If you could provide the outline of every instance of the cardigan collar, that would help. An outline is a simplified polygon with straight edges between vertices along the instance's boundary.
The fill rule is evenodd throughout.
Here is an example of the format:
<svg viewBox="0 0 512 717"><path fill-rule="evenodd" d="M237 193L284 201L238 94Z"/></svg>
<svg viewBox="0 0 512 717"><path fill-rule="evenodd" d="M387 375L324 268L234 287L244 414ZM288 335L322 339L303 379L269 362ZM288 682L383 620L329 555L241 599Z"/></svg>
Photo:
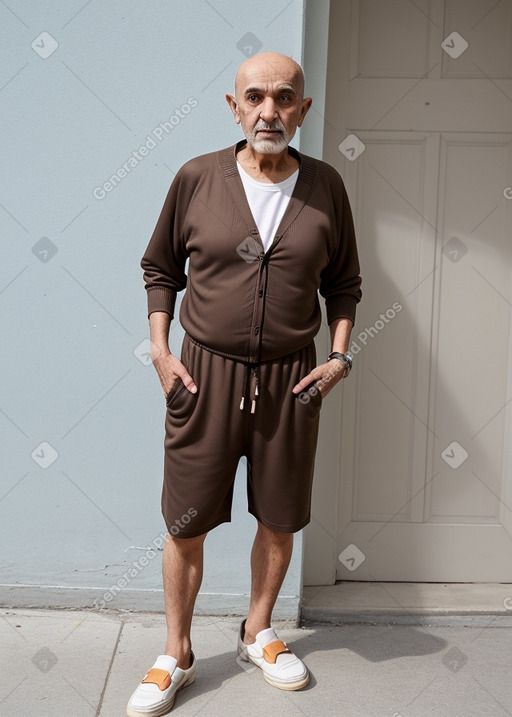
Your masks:
<svg viewBox="0 0 512 717"><path fill-rule="evenodd" d="M288 151L299 163L299 175L289 202L278 228L271 248L273 248L296 218L306 203L312 191L316 177L317 169L316 163L309 157L300 153L292 147L288 146ZM244 220L250 234L256 238L262 243L258 230L250 209L240 175L237 166L236 154L248 141L244 139L234 145L219 151L218 156L219 164L236 207Z"/></svg>

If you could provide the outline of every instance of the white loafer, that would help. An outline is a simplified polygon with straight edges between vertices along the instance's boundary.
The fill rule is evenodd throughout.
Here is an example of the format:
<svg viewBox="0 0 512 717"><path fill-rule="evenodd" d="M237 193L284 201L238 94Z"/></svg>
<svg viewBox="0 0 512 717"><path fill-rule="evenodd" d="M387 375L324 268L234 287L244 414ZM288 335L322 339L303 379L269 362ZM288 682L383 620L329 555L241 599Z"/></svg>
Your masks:
<svg viewBox="0 0 512 717"><path fill-rule="evenodd" d="M160 655L153 666L147 673L132 695L128 703L127 710L128 717L159 717L168 713L172 708L178 691L194 682L196 675L196 661L193 652L191 652L192 662L190 668L184 670L178 667L176 659L167 655Z"/></svg>
<svg viewBox="0 0 512 717"><path fill-rule="evenodd" d="M306 686L309 681L309 673L304 663L288 649L286 643L278 639L276 634L272 628L265 629L256 635L256 641L252 644L248 645L243 642L246 619L241 624L238 640L238 653L241 659L251 662L261 668L265 679L271 685L284 690L298 690Z"/></svg>

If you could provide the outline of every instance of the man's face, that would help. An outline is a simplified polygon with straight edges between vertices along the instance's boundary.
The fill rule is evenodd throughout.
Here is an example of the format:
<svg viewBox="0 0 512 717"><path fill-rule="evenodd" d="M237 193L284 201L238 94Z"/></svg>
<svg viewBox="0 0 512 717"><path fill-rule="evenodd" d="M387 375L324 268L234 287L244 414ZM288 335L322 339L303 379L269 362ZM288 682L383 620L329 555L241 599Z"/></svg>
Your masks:
<svg viewBox="0 0 512 717"><path fill-rule="evenodd" d="M310 99L302 99L303 83L300 68L288 58L264 59L259 60L255 57L253 62L242 65L237 76L236 87L236 99L228 94L228 101L235 117L235 121L240 124L248 142L256 152L264 154L277 154L284 151L295 134L296 128L300 126L311 103Z"/></svg>

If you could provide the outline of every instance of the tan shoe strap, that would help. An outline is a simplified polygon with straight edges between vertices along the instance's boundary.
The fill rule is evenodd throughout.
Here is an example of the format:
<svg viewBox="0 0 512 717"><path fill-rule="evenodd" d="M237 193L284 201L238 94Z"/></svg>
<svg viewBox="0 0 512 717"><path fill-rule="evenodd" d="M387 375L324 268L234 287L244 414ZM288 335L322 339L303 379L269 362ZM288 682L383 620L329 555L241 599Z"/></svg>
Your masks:
<svg viewBox="0 0 512 717"><path fill-rule="evenodd" d="M151 668L148 672L145 677L142 681L142 683L151 683L156 684L161 691L165 691L171 684L171 677L169 672L165 670L157 668Z"/></svg>
<svg viewBox="0 0 512 717"><path fill-rule="evenodd" d="M262 648L265 661L271 664L275 664L278 655L284 653L292 653L287 647L285 643L281 640L276 640L269 643Z"/></svg>

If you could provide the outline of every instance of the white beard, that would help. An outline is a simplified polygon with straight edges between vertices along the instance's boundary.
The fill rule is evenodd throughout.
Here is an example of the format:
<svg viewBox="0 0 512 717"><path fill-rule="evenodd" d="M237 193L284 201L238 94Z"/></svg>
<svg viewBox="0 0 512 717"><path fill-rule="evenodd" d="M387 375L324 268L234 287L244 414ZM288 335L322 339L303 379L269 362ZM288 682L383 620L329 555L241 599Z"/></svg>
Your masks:
<svg viewBox="0 0 512 717"><path fill-rule="evenodd" d="M290 138L283 125L279 122L277 125L273 124L268 125L262 122L258 122L251 132L244 132L248 142L256 152L263 154L278 154L284 151L288 146ZM275 139L258 139L258 130L266 128L277 129L281 130L281 134L277 135Z"/></svg>
<svg viewBox="0 0 512 717"><path fill-rule="evenodd" d="M262 154L279 154L287 148L288 144L287 136L279 135L279 137L273 140L267 139L255 139L251 136L246 138L255 151Z"/></svg>

